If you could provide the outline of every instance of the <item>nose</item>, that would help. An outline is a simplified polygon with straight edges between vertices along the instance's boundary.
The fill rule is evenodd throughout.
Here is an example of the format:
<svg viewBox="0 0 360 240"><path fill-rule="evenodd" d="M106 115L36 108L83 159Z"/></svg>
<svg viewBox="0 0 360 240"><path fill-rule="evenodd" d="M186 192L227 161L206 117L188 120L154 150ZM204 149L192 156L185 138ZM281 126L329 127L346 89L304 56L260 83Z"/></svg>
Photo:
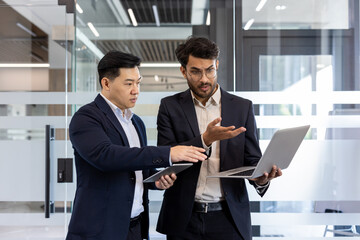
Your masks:
<svg viewBox="0 0 360 240"><path fill-rule="evenodd" d="M138 95L140 90L140 85L136 84L134 84L132 89L131 94L136 95Z"/></svg>
<svg viewBox="0 0 360 240"><path fill-rule="evenodd" d="M205 73L206 72L202 72L201 78L198 80L203 83L207 83L209 80Z"/></svg>

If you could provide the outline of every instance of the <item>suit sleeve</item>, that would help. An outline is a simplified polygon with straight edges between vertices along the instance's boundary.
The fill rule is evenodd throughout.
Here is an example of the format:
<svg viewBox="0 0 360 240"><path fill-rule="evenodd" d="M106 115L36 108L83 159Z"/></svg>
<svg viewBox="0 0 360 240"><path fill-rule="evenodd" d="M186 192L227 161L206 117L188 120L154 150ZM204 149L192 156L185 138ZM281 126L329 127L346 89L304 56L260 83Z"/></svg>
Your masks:
<svg viewBox="0 0 360 240"><path fill-rule="evenodd" d="M246 162L246 165L255 166L258 162L262 155L261 150L259 146L259 142L256 123L253 109L253 105L252 102L250 102L248 111L248 115L245 127L247 129L245 133L246 137L245 144L245 153L244 151L245 156L244 158ZM249 181L250 184L253 185L259 195L262 196L265 194L268 188L270 183L263 187L256 185L254 181Z"/></svg>
<svg viewBox="0 0 360 240"><path fill-rule="evenodd" d="M245 165L250 166L256 166L258 162L262 155L261 150L259 146L259 142L257 128L253 108L251 101L248 107L248 113L246 122L245 126L246 130L245 135L246 139L245 140L245 151L244 153Z"/></svg>
<svg viewBox="0 0 360 240"><path fill-rule="evenodd" d="M173 146L178 145L183 145L190 146L203 147L203 146L200 133L198 135L191 139L183 141L178 137L175 131L175 127L173 126L174 122L173 123L172 118L176 117L174 113L172 116L169 112L166 102L164 99L161 102L159 109L157 120L158 139L157 140L158 146L164 146L169 145Z"/></svg>
<svg viewBox="0 0 360 240"><path fill-rule="evenodd" d="M129 171L141 170L169 166L169 157L170 147L150 147L152 146L138 148L136 147L131 148L121 143L118 134L114 128L110 129L104 125L103 121L104 121L98 113L92 109L80 109L73 117L69 127L69 136L76 154L93 166L102 171L118 171L120 170ZM118 142L114 143L115 138Z"/></svg>

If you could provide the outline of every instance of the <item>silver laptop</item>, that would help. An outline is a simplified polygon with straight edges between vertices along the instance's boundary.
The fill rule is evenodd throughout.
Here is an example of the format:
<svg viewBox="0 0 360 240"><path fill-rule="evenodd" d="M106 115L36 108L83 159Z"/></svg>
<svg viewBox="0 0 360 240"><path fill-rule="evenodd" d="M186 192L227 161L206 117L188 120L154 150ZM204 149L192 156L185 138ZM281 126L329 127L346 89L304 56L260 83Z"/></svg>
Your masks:
<svg viewBox="0 0 360 240"><path fill-rule="evenodd" d="M286 169L288 167L311 125L307 125L298 127L283 129L276 131L263 155L256 166L246 166L233 169L225 171L212 175L208 175L207 177L214 178L256 178L262 176L266 172L270 172L273 165L275 165L282 169Z"/></svg>

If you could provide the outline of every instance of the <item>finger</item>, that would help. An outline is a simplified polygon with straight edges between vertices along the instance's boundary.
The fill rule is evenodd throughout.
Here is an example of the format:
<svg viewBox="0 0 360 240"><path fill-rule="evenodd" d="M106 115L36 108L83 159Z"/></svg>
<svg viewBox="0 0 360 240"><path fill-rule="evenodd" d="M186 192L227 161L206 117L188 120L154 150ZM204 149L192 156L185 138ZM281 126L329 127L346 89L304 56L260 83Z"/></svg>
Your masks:
<svg viewBox="0 0 360 240"><path fill-rule="evenodd" d="M199 160L198 159L186 156L185 156L181 159L184 161L195 163L197 163Z"/></svg>
<svg viewBox="0 0 360 240"><path fill-rule="evenodd" d="M165 184L164 181L165 181L164 176L161 176L159 179L159 180L161 184Z"/></svg>
<svg viewBox="0 0 360 240"><path fill-rule="evenodd" d="M277 169L275 168L276 169L273 168L269 175L269 179L271 179L275 178L275 177L277 173Z"/></svg>
<svg viewBox="0 0 360 240"><path fill-rule="evenodd" d="M165 185L169 185L172 184L173 180L171 179L169 175L165 175L164 178L164 182L167 184Z"/></svg>
<svg viewBox="0 0 360 240"><path fill-rule="evenodd" d="M204 152L207 151L203 148L192 146L191 145L191 149L196 151L199 152Z"/></svg>
<svg viewBox="0 0 360 240"><path fill-rule="evenodd" d="M207 156L205 154L197 152L198 151L194 151L190 152L187 156L191 158L194 158L198 160L202 161L207 159Z"/></svg>
<svg viewBox="0 0 360 240"><path fill-rule="evenodd" d="M171 174L171 178L174 182L177 178L177 177L175 173L173 173Z"/></svg>
<svg viewBox="0 0 360 240"><path fill-rule="evenodd" d="M162 189L163 187L164 189L168 188L168 184L166 182L162 181L161 182Z"/></svg>
<svg viewBox="0 0 360 240"><path fill-rule="evenodd" d="M200 157L204 157L207 158L206 154L203 153L195 150L193 150L189 152L190 156L193 155Z"/></svg>
<svg viewBox="0 0 360 240"><path fill-rule="evenodd" d="M275 178L277 174L278 169L276 165L274 165L271 170L271 174L270 172L269 176L270 174L270 178Z"/></svg>
<svg viewBox="0 0 360 240"><path fill-rule="evenodd" d="M222 126L218 126L217 125L216 130L220 132L224 132L233 131L235 128L235 126L230 126L226 127Z"/></svg>
<svg viewBox="0 0 360 240"><path fill-rule="evenodd" d="M221 117L220 117L218 118L217 118L212 121L208 124L208 126L212 126L212 127L219 123L220 121L221 123Z"/></svg>
<svg viewBox="0 0 360 240"><path fill-rule="evenodd" d="M246 131L246 128L242 127L240 127L234 130L233 131L233 132L238 134L242 133Z"/></svg>
<svg viewBox="0 0 360 240"><path fill-rule="evenodd" d="M164 187L162 183L161 184L160 180L156 180L158 181L155 181L155 186L159 189L164 189Z"/></svg>

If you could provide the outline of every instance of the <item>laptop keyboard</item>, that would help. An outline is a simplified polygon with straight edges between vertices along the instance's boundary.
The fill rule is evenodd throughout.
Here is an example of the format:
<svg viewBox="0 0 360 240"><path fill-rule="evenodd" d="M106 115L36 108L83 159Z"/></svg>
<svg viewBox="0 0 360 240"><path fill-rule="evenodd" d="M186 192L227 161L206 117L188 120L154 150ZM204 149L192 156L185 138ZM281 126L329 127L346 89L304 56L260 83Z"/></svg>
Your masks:
<svg viewBox="0 0 360 240"><path fill-rule="evenodd" d="M251 170L248 170L232 174L230 175L233 176L251 176L254 171L254 169L249 169Z"/></svg>

